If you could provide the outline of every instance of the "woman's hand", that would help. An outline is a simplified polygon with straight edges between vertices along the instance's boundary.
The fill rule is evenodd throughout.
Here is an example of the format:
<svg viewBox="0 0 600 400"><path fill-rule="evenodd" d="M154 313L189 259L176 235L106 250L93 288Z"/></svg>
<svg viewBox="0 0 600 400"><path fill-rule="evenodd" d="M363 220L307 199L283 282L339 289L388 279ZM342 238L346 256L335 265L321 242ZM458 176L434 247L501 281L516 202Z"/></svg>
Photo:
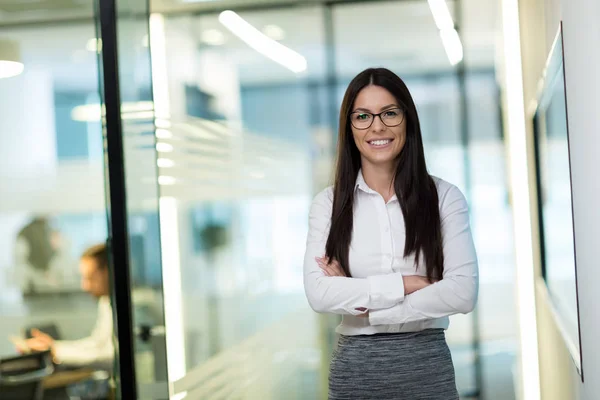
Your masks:
<svg viewBox="0 0 600 400"><path fill-rule="evenodd" d="M405 296L422 289L432 284L427 277L419 276L403 276Z"/></svg>
<svg viewBox="0 0 600 400"><path fill-rule="evenodd" d="M356 308L357 311L361 311L363 313L355 316L357 317L362 318L368 318L369 316L369 311L364 307L359 307L361 308Z"/></svg>
<svg viewBox="0 0 600 400"><path fill-rule="evenodd" d="M330 260L326 257L316 257L315 259L321 269L322 269L326 276L330 276L330 277L334 276L347 277L343 270L341 266L337 260Z"/></svg>

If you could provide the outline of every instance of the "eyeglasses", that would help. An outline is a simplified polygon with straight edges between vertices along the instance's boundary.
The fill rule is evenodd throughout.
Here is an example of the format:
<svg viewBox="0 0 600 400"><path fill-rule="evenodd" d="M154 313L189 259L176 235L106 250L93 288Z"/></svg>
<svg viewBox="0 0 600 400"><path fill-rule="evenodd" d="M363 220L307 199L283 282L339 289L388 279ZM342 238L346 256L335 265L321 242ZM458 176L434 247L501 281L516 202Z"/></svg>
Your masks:
<svg viewBox="0 0 600 400"><path fill-rule="evenodd" d="M366 112L352 112L350 115L350 121L353 127L360 130L364 130L370 128L374 121L375 117L379 117L383 124L389 127L394 127L400 125L404 119L404 112L399 108L391 108L377 114Z"/></svg>

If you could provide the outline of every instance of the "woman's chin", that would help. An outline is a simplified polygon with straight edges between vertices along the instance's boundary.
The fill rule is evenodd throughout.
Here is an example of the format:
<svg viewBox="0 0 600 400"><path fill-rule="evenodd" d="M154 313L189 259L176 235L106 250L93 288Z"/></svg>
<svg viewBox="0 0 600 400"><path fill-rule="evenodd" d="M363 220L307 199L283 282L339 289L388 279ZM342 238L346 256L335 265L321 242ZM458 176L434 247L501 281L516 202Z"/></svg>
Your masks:
<svg viewBox="0 0 600 400"><path fill-rule="evenodd" d="M367 157L363 157L363 164L366 160L367 163L372 165L372 166L380 168L385 167L393 167L397 158L391 154L386 155L382 154L375 155L370 155Z"/></svg>

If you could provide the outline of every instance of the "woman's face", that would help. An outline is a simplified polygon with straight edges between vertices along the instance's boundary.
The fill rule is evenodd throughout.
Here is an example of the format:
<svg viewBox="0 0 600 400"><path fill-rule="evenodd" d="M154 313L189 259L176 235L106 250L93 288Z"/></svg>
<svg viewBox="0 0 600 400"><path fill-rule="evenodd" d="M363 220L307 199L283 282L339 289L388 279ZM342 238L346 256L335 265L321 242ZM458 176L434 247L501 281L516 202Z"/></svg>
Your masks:
<svg viewBox="0 0 600 400"><path fill-rule="evenodd" d="M361 155L362 165L369 164L379 167L394 167L395 162L403 148L406 141L406 119L395 97L382 86L370 85L362 89L357 95L350 118L354 141ZM365 113L376 114L382 113L379 117L375 115L369 128L358 130L356 126L361 127L365 125L364 120L371 118ZM402 122L396 126L386 126L396 124L401 118ZM382 118L386 121L387 125L383 123ZM395 115L400 112L400 116Z"/></svg>

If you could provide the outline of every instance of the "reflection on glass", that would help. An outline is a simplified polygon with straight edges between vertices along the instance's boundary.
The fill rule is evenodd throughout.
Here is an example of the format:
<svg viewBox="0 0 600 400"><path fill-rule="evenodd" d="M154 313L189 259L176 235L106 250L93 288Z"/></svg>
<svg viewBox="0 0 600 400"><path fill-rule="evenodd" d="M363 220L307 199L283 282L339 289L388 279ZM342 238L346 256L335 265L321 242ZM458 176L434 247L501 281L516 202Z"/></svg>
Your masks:
<svg viewBox="0 0 600 400"><path fill-rule="evenodd" d="M163 131L158 135L161 206L161 227L166 309L167 329L169 372L176 393L186 392L189 398L241 397L246 398L318 398L324 389L318 385L322 373L318 318L306 305L302 283L302 263L307 226L306 219L313 192L313 163L317 149L314 137L327 128L312 114L311 103L320 100L320 93L310 89L314 81L324 76L320 8L299 8L295 10L281 10L227 14L215 14L192 17L164 17L162 33L158 17L151 24L151 43L153 56L164 51L165 63L162 75L153 70L155 91L167 81L169 118L161 122ZM306 72L298 71L279 57L290 52L306 60ZM316 26L315 31L302 33L292 29L300 19L305 26ZM240 29L257 35L254 42L240 39ZM170 334L182 336L182 340L176 343L169 341ZM164 48L159 39L155 42L154 33L164 34ZM258 51L261 44L269 44L271 50ZM175 306L179 300L182 305L181 313Z"/></svg>

